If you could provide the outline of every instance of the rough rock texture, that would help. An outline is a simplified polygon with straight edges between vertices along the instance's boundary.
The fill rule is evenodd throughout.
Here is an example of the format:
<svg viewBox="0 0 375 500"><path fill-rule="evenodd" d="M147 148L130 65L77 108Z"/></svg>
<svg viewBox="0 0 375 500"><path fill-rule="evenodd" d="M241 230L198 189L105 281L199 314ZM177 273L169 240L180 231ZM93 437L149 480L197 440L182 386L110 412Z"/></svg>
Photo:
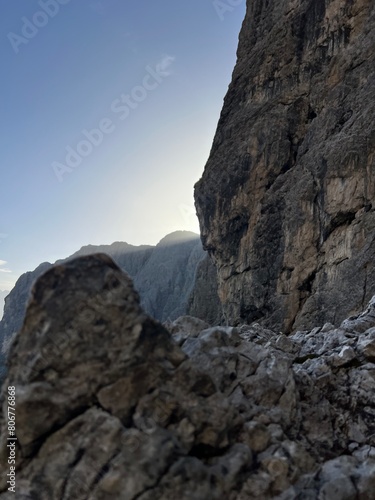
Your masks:
<svg viewBox="0 0 375 500"><path fill-rule="evenodd" d="M156 319L163 321L176 318L186 313L189 299L193 289L198 264L203 259L205 254L198 236L194 233L186 232L175 232L162 239L155 248L150 257L134 278L134 284L141 297L141 304L145 311Z"/></svg>
<svg viewBox="0 0 375 500"><path fill-rule="evenodd" d="M218 325L224 322L222 307L218 294L218 288L217 271L215 266L210 257L207 254L206 257L199 262L196 272L194 287L187 305L187 313L192 316L202 319L212 325Z"/></svg>
<svg viewBox="0 0 375 500"><path fill-rule="evenodd" d="M218 265L219 291L226 315L231 323L255 321L288 332L328 321L337 325L347 316L362 309L375 292L375 129L375 4L372 0L248 0L246 16L240 36L238 60L224 105L210 156L202 178L196 186L195 196L204 245Z"/></svg>
<svg viewBox="0 0 375 500"><path fill-rule="evenodd" d="M15 286L5 299L4 310L4 314L0 323L0 382L5 374L5 362L8 351L12 341L16 333L21 327L25 314L26 306L31 288L35 280L47 270L51 267L51 263L42 263L32 272L24 273L17 281Z"/></svg>
<svg viewBox="0 0 375 500"><path fill-rule="evenodd" d="M172 334L142 312L130 279L104 254L71 260L48 271L35 283L24 324L11 348L9 372L2 391L0 423L0 470L7 470L7 413L6 386L16 386L17 470L17 498L36 500L64 499L121 500L236 500L259 499L375 500L375 298L361 316L349 318L338 329L329 324L309 332L298 332L288 338L257 325L209 328L201 320L190 317L178 318L171 327ZM16 498L7 491L6 476L0 474L0 499Z"/></svg>
<svg viewBox="0 0 375 500"><path fill-rule="evenodd" d="M122 242L99 246L89 245L82 248L67 259L58 261L57 264L69 259L100 252L109 254L121 269L127 272L134 280L135 286L142 298L142 306L148 314L161 321L173 320L187 312L190 297L194 297L196 288L193 290L197 266L205 255L198 235L187 231L177 231L166 236L154 247L146 245L135 246ZM32 272L25 273L19 279L6 300L3 319L0 323L0 382L5 374L5 360L9 347L16 332L21 328L31 288L36 279L53 266L49 263L43 263ZM213 307L210 301L210 295L206 298L201 293L199 297L203 312L205 302L209 303L206 314L212 314ZM218 323L216 314L213 318L212 325ZM213 289L208 292L217 295L217 291ZM211 282L212 286L217 286L216 282Z"/></svg>
<svg viewBox="0 0 375 500"><path fill-rule="evenodd" d="M9 290L0 290L0 317L2 317L4 304L5 297L9 294Z"/></svg>

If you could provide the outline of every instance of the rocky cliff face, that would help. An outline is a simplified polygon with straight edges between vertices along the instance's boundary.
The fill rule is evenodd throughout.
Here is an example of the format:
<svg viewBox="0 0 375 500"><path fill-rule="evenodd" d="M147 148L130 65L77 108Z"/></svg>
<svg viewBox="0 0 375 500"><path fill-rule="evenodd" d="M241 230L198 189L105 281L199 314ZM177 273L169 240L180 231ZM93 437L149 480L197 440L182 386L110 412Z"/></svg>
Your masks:
<svg viewBox="0 0 375 500"><path fill-rule="evenodd" d="M224 105L210 156L202 178L196 186L195 196L204 245L217 264L219 276L219 292L230 323L258 321L286 332L328 321L338 324L348 315L361 309L375 292L375 31L375 3L371 0L248 0L247 13L240 36L238 60Z"/></svg>
<svg viewBox="0 0 375 500"><path fill-rule="evenodd" d="M155 248L150 257L134 278L134 284L141 297L141 304L145 311L153 317L161 321L173 320L186 313L190 296L193 289L197 267L199 263L204 257L204 252L197 234L185 232L185 238L182 237L183 232L176 232L163 238Z"/></svg>
<svg viewBox="0 0 375 500"><path fill-rule="evenodd" d="M5 297L9 294L9 290L0 290L0 315L2 318L4 303Z"/></svg>
<svg viewBox="0 0 375 500"><path fill-rule="evenodd" d="M0 433L0 462L2 471L8 471L8 412L7 387L15 387L16 427L16 495L8 491L7 474L0 474L0 499L21 498L36 500L151 500L155 499L234 500L304 499L319 500L374 500L375 492L375 299L365 312L335 328L331 325L287 337L255 325L238 328L224 327L210 328L200 320L188 317L175 320L170 332L144 314L129 276L123 273L107 255L98 254L63 263L47 271L34 285L24 324L11 347L8 375L1 392Z"/></svg>
<svg viewBox="0 0 375 500"><path fill-rule="evenodd" d="M97 246L91 245L82 248L68 259L100 252L106 253L112 257L119 267L127 272L134 280L135 286L142 298L142 305L148 314L161 321L173 320L187 312L189 302L194 286L196 270L199 263L205 256L199 237L193 233L185 231L178 231L164 237L156 247L148 246L135 246L122 242L117 242L110 245ZM21 276L7 298L5 306L3 319L0 323L0 380L4 377L5 361L10 344L16 332L21 328L31 288L36 279L53 266L49 263L44 263L34 270Z"/></svg>
<svg viewBox="0 0 375 500"><path fill-rule="evenodd" d="M207 254L206 257L199 262L196 272L195 278L194 287L189 299L187 310L188 314L203 320L212 325L218 325L223 324L225 320L223 316L222 307L218 294L218 288L217 271L215 266L209 256Z"/></svg>

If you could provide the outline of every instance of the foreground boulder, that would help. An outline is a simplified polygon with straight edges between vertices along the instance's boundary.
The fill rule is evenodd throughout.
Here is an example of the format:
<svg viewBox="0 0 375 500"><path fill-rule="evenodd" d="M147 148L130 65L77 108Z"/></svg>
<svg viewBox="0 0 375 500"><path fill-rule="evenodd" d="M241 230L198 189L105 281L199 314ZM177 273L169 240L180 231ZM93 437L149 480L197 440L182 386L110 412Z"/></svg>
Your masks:
<svg viewBox="0 0 375 500"><path fill-rule="evenodd" d="M105 255L99 254L74 260L48 270L35 284L23 327L16 337L10 353L8 374L2 390L0 455L1 470L7 470L6 387L16 386L17 475L15 496L7 490L5 473L0 477L0 498L47 500L95 499L152 500L158 499L231 500L260 499L375 499L375 300L361 316L350 318L337 329L329 324L309 332L298 332L290 338L258 326L208 328L203 321L189 317L180 318L169 326L171 333L143 313L130 279Z"/></svg>

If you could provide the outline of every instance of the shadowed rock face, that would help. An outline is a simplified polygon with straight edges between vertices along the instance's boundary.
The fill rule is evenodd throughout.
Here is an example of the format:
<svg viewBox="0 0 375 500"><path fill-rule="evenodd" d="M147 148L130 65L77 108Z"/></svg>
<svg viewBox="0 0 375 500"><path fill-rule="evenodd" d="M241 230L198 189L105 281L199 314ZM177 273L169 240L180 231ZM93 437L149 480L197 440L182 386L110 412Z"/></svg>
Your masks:
<svg viewBox="0 0 375 500"><path fill-rule="evenodd" d="M210 257L207 254L206 257L199 262L196 272L194 286L188 304L187 311L189 315L202 319L212 325L216 325L223 324L224 320L222 312L222 306L218 294L217 270Z"/></svg>
<svg viewBox="0 0 375 500"><path fill-rule="evenodd" d="M211 153L202 178L196 185L195 197L204 245L216 262L219 275L219 292L229 323L258 321L286 332L328 321L338 324L348 315L361 309L375 292L375 129L375 3L371 0L248 0L247 12L240 36L237 63L220 118Z"/></svg>
<svg viewBox="0 0 375 500"><path fill-rule="evenodd" d="M0 315L1 317L3 313L3 309L4 301L5 297L9 294L9 290L0 290Z"/></svg>
<svg viewBox="0 0 375 500"><path fill-rule="evenodd" d="M143 313L130 278L107 255L97 254L63 263L47 271L34 285L24 324L11 347L8 375L1 392L0 433L0 463L2 471L8 469L7 386L14 386L16 395L17 467L16 495L7 491L6 474L0 474L0 499L15 498L37 500L155 500L189 500L258 500L306 498L320 500L373 500L375 484L375 299L361 316L349 318L337 330L331 325L287 337L256 325L237 327L210 327L199 319L184 316L175 321L169 331Z"/></svg>

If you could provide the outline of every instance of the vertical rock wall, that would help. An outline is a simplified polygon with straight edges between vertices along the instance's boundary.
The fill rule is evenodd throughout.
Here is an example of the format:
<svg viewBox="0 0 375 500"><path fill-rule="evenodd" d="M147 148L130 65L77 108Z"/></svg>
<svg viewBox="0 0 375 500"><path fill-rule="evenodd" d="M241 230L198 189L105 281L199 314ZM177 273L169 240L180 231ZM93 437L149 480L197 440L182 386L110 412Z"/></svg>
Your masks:
<svg viewBox="0 0 375 500"><path fill-rule="evenodd" d="M195 195L203 243L218 267L220 296L229 323L257 321L287 332L327 321L338 324L346 316L361 309L375 292L375 125L375 4L371 0L248 0L247 12L240 36L237 65L224 104L210 156L201 180L196 184Z"/></svg>

